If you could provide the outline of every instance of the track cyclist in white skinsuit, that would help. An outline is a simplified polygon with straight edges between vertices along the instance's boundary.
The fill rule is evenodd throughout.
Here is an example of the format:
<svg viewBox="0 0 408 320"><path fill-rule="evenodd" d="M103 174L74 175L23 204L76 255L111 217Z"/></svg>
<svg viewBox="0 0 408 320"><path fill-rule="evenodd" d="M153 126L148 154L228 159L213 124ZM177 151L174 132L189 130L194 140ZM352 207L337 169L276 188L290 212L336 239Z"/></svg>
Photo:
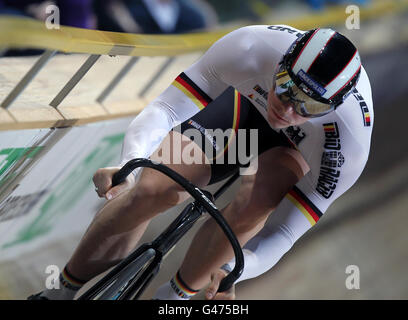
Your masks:
<svg viewBox="0 0 408 320"><path fill-rule="evenodd" d="M195 63L178 76L171 85L133 120L126 133L120 167L101 168L94 174L94 182L99 196L109 200L98 213L60 276L62 290L45 290L30 299L72 299L77 291L84 283L117 263L133 250L152 217L185 200L187 196L175 183L160 173L147 168L131 176L121 185L111 188L111 176L130 159L144 157L163 159L166 144L173 150L182 136L181 151L192 151L204 162L198 163L175 162L175 156L169 156L165 164L177 171L198 186L203 187L219 181L256 162L257 171L242 176L240 187L234 199L222 212L244 249L245 267L239 281L255 277L271 269L304 233L315 225L331 204L357 181L365 166L369 153L374 114L369 80L360 60L357 49L348 39L333 30L320 28L304 32L285 25L257 25L238 29L221 38ZM207 299L234 299L234 291L215 294L220 281L234 265L232 249L228 241L212 219L208 219L197 233L177 274L158 289L153 299L189 299L208 284ZM238 129L258 129L257 153L246 163L228 161L227 150L232 142L251 143L249 137L239 138ZM232 129L229 139L214 140L209 129ZM202 139L199 144L189 136L189 129L198 129ZM227 157L225 165L214 161L221 154ZM211 157L206 150L211 148L217 156ZM156 139L150 138L154 130Z"/></svg>

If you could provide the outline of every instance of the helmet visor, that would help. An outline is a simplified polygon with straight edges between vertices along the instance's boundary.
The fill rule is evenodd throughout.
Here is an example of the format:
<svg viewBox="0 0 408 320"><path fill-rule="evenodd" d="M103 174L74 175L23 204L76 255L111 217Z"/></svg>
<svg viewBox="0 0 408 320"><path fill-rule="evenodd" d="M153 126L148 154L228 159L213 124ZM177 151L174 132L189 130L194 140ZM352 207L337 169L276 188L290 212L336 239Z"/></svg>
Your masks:
<svg viewBox="0 0 408 320"><path fill-rule="evenodd" d="M332 105L323 103L316 100L309 96L295 84L288 73L285 69L283 65L280 65L275 75L275 93L280 100L285 103L291 103L295 111L300 115L304 117L319 117L324 115L334 110L336 106Z"/></svg>

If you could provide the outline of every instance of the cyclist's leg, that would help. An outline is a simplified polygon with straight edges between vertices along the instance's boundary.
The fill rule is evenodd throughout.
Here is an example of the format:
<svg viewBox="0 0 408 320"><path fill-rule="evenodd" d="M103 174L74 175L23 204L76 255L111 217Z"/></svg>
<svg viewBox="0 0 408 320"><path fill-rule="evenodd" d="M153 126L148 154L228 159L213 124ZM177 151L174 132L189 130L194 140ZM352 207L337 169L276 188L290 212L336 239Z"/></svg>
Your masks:
<svg viewBox="0 0 408 320"><path fill-rule="evenodd" d="M241 97L241 108L248 108L247 114L238 128L249 129L258 128L258 138L256 142L258 146L258 171L253 176L244 176L238 193L231 204L223 210L223 214L235 233L241 245L245 244L250 238L262 228L270 212L275 208L290 189L309 169L306 163L299 152L292 148L292 145L282 133L272 130L267 122L257 110L253 107L248 99ZM200 289L209 281L211 272L219 267L233 257L233 251L226 237L211 218L203 226L197 234L186 256L180 271L179 276L190 289ZM249 145L255 142L251 139L242 140L238 134L238 146L243 143L247 145L246 150L250 150Z"/></svg>
<svg viewBox="0 0 408 320"><path fill-rule="evenodd" d="M270 213L279 203L287 193L307 171L307 166L297 151L284 147L276 147L265 152L259 156L258 170L255 175L243 177L241 186L234 200L223 210L223 214L242 246L261 229ZM209 219L203 225L195 237L181 266L179 275L188 287L196 290L202 288L209 282L211 273L227 262L234 256L232 248L226 237L213 219Z"/></svg>
<svg viewBox="0 0 408 320"><path fill-rule="evenodd" d="M135 246L145 230L151 218L185 200L189 196L181 187L168 177L156 170L144 167L138 182L134 188L121 194L107 203L97 214L82 239L68 263L67 268L74 277L87 281L115 264L128 255ZM210 165L206 163L201 149L190 140L183 136L181 143L181 151L188 147L201 159L201 163L185 164L182 160L178 165L171 162L165 164L195 184L201 186L206 186L210 178ZM163 158L160 151L164 145L171 146L169 150L173 150L173 144L181 140L182 134L172 131L164 140L160 148L150 157L155 161Z"/></svg>

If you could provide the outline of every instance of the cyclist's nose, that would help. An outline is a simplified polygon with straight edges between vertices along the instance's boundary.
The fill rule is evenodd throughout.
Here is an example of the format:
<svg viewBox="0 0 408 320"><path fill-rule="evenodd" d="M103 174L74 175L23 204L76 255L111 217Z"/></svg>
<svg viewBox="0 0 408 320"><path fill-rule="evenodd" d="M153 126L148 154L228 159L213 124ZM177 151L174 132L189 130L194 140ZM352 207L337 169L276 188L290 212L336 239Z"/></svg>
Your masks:
<svg viewBox="0 0 408 320"><path fill-rule="evenodd" d="M295 112L294 107L294 106L293 102L289 101L282 101L280 100L279 106L279 110L281 113L282 114L291 114Z"/></svg>

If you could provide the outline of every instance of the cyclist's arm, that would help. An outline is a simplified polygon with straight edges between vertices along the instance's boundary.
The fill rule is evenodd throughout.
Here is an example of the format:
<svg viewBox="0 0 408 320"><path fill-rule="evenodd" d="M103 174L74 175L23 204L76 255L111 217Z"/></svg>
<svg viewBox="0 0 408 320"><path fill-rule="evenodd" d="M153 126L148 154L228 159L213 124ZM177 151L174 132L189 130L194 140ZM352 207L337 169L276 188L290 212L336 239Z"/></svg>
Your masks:
<svg viewBox="0 0 408 320"><path fill-rule="evenodd" d="M353 143L354 147L353 151L351 147L348 152L343 149L347 162L342 169L340 177L334 193L328 198L322 197L316 190L316 186L310 184L310 181L317 181L317 179L310 179L309 174L313 175L314 173L310 172L289 192L270 216L262 230L250 240L246 244L243 249L244 251L245 265L243 273L237 282L256 277L271 269L294 244L305 232L315 225L331 204L336 199L351 187L355 183L362 172L366 163L368 156L363 150L356 150L359 144ZM234 259L227 264L231 269L234 265Z"/></svg>
<svg viewBox="0 0 408 320"><path fill-rule="evenodd" d="M284 198L269 218L262 230L247 243L243 248L245 265L243 273L237 282L256 277L264 273L270 269L281 259L284 254L288 252L297 240L317 222L324 212L323 210L315 208L309 212L301 204L301 199L305 202L306 196L300 196L298 190L294 189ZM229 263L232 268L234 265L234 260Z"/></svg>
<svg viewBox="0 0 408 320"><path fill-rule="evenodd" d="M225 90L229 86L233 86L254 75L254 64L250 62L248 43L244 38L251 36L246 28L241 28L230 33L219 40L195 63L178 76L168 88L158 97L149 104L131 123L126 132L122 152L120 165L122 166L128 161L137 157L149 157L172 128L191 117L202 109Z"/></svg>

